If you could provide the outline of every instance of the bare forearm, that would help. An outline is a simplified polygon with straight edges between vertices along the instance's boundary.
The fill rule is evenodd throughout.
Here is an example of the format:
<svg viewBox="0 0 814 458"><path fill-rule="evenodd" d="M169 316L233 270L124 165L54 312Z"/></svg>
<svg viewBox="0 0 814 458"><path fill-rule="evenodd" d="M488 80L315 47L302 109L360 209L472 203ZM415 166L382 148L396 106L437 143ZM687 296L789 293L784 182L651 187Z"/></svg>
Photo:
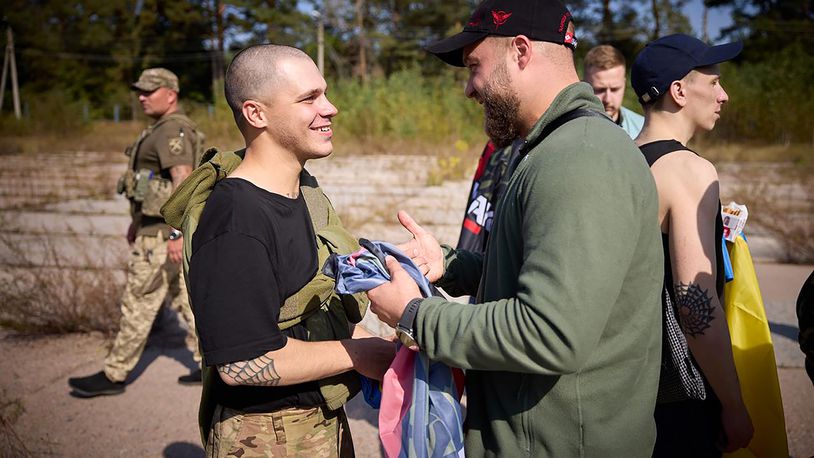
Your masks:
<svg viewBox="0 0 814 458"><path fill-rule="evenodd" d="M184 180L190 175L192 171L192 167L188 165L178 165L170 168L170 174L172 179L173 189L177 189Z"/></svg>
<svg viewBox="0 0 814 458"><path fill-rule="evenodd" d="M359 323L356 324L350 324L350 330L352 339L375 338L380 338L388 341L392 341L395 334L391 328L386 328L390 331L388 333L381 335L378 334Z"/></svg>
<svg viewBox="0 0 814 458"><path fill-rule="evenodd" d="M733 358L730 337L724 312L716 295L705 290L693 283L676 285L676 299L678 307L680 323L693 356L722 404L730 406L742 403L739 382Z"/></svg>
<svg viewBox="0 0 814 458"><path fill-rule="evenodd" d="M236 362L218 366L218 371L224 382L230 385L274 386L292 385L317 380L338 374L353 369L353 361L345 341L307 342L289 338L286 345L281 349L269 352L253 360Z"/></svg>

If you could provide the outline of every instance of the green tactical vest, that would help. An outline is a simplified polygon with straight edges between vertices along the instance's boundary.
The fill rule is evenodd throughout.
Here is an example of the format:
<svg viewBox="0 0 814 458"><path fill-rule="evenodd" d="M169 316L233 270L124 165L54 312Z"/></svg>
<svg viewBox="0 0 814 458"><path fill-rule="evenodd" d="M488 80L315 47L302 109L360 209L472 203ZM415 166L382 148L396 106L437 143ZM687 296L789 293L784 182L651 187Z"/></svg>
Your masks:
<svg viewBox="0 0 814 458"><path fill-rule="evenodd" d="M358 323L364 315L368 302L365 294L341 295L334 291L335 281L323 274L320 269L316 276L300 290L285 300L280 312L279 327L283 330L301 322L306 329L311 341L350 339L349 323ZM233 152L219 152L212 147L203 155L200 166L179 186L160 211L170 226L181 229L184 235L183 264L184 277L187 282L193 235L208 197L217 182L225 178L240 164L246 149ZM307 205L313 225L318 249L318 265L322 266L332 253L346 254L360 249L358 243L344 228L332 205L319 186L315 178L303 170L300 179L300 188ZM320 391L329 409L336 410L359 392L360 386L359 376L354 370L318 381ZM199 411L199 423L204 444L207 439L215 407L210 395L214 378L219 376L214 367L204 366L202 399Z"/></svg>
<svg viewBox="0 0 814 458"><path fill-rule="evenodd" d="M148 137L160 126L170 121L177 121L192 131L193 161L193 169L197 166L202 157L205 140L205 135L192 120L182 113L171 113L162 117L155 123L145 128L135 142L125 149L125 153L128 157L128 167L117 183L117 192L124 195L132 202L141 203L141 213L146 216L155 217L161 216L159 212L160 207L165 203L172 192L172 181L159 176L160 171L147 169L141 170L135 170L139 155L139 150L144 139ZM131 212L134 211L131 205Z"/></svg>

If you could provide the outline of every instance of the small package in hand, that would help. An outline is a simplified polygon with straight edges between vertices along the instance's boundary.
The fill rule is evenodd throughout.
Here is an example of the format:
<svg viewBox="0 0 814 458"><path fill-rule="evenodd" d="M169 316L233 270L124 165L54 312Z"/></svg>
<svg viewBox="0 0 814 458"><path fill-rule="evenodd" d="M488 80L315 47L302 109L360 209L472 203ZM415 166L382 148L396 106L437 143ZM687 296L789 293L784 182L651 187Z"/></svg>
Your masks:
<svg viewBox="0 0 814 458"><path fill-rule="evenodd" d="M740 235L744 228L748 217L748 211L746 206L738 204L734 202L730 202L727 206L722 206L723 231L724 237L728 242L734 242L738 235Z"/></svg>

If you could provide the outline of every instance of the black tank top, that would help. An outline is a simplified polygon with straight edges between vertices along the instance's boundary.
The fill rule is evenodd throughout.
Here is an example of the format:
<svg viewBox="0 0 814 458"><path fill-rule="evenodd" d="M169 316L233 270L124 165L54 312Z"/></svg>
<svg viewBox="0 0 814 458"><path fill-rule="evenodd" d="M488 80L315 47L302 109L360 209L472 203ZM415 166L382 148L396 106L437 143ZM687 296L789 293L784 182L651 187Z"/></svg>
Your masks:
<svg viewBox="0 0 814 458"><path fill-rule="evenodd" d="M640 146L640 149L644 155L647 162L650 167L660 158L675 151L687 150L696 153L679 142L675 140L663 140L653 142ZM715 236L716 260L715 270L716 272L716 289L719 299L722 300L725 280L722 245L723 229L723 224L720 209L720 200L719 207L716 211ZM668 234L662 233L663 248L665 264L664 269L665 275L664 286L674 304L675 302L669 245L669 239Z"/></svg>

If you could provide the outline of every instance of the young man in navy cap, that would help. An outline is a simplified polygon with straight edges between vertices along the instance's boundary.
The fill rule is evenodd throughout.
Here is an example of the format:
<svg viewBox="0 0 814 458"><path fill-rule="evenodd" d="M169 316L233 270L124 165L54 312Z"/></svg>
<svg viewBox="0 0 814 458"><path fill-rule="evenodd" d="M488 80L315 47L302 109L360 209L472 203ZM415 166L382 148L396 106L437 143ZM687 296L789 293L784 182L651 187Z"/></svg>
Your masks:
<svg viewBox="0 0 814 458"><path fill-rule="evenodd" d="M722 451L732 451L748 445L754 430L742 398L732 354L730 338L722 305L724 279L722 257L722 226L717 172L712 164L685 146L698 130L711 131L729 97L721 85L718 64L736 57L743 47L740 42L711 47L695 38L680 33L653 41L638 55L632 69L632 85L645 110L645 124L636 142L644 153L656 182L660 201L659 216L665 257L664 304L667 311L672 310L692 354L703 375L706 398L662 401L661 395L655 411L658 433L654 456L720 456ZM661 386L675 382L662 375Z"/></svg>
<svg viewBox="0 0 814 458"><path fill-rule="evenodd" d="M589 85L579 81L572 54L575 41L569 11L556 0L487 0L479 6L461 33L427 48L446 63L470 69L466 95L484 105L486 133L499 148L519 137L523 139L518 161L508 166L506 190L500 198L485 254L439 247L437 241L403 212L398 217L415 238L402 246L431 280L453 295L476 295L476 304L461 304L438 298L422 299L414 283L392 258L387 261L393 280L369 292L373 312L395 327L403 340L413 339L429 357L467 370L466 456L600 457L650 457L655 439L655 405L661 348L659 299L663 264L657 220L658 199L652 178L631 138L604 115L604 108Z"/></svg>

